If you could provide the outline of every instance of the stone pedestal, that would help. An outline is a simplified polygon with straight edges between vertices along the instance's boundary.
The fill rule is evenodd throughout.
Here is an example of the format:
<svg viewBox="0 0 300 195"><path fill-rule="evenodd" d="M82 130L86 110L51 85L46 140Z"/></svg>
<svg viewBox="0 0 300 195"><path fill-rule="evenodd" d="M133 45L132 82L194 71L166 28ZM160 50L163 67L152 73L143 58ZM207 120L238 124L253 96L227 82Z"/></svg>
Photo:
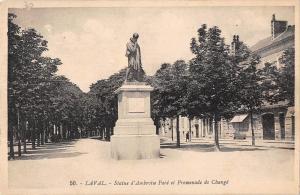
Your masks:
<svg viewBox="0 0 300 195"><path fill-rule="evenodd" d="M123 159L139 159L158 158L160 154L160 143L159 136L155 134L155 127L151 118L150 99L150 93L153 89L152 87L143 83L137 82L139 83L126 83L115 92L118 94L118 120L114 129L114 134L111 138L111 154L112 158L120 160Z"/></svg>

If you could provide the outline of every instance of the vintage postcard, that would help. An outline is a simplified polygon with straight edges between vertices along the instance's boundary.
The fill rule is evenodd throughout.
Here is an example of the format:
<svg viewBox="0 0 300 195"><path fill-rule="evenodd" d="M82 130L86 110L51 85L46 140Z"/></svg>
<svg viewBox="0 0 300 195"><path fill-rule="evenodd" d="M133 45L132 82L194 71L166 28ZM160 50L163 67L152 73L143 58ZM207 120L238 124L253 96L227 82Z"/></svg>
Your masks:
<svg viewBox="0 0 300 195"><path fill-rule="evenodd" d="M0 35L1 85L1 123L0 194L199 194L299 194L299 15L299 0L220 1L149 1L103 1L65 0L61 1L43 0L7 0L0 2L1 19Z"/></svg>

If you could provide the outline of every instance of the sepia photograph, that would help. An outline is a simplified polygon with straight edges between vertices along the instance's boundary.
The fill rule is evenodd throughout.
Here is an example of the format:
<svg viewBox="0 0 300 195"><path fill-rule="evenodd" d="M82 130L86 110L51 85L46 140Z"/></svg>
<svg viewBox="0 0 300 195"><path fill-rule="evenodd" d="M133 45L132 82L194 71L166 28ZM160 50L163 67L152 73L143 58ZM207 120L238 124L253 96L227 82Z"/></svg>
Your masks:
<svg viewBox="0 0 300 195"><path fill-rule="evenodd" d="M222 0L211 4L198 1L168 1L164 4L153 1L94 2L74 1L63 1L55 3L32 1L19 1L15 4L2 4L4 12L1 37L3 41L1 65L1 108L1 171L6 169L0 194L299 194L299 125L297 117L299 102L296 88L298 84L295 65L299 60L298 44L299 6L295 0L284 4L268 1L250 5L225 4Z"/></svg>

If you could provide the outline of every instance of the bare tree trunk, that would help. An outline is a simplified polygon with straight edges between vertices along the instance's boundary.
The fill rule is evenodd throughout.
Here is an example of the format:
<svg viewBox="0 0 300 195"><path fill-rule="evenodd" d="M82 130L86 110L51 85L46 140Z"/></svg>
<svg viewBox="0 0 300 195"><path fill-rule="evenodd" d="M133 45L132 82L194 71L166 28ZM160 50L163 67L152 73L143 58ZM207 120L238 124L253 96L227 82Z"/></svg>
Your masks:
<svg viewBox="0 0 300 195"><path fill-rule="evenodd" d="M71 123L70 121L69 129L68 134L69 132L69 137L70 141L72 138L72 134L71 133L73 129L72 121Z"/></svg>
<svg viewBox="0 0 300 195"><path fill-rule="evenodd" d="M27 122L25 119L24 124L22 123L24 125L22 129L23 133L22 134L23 150L23 153L27 153L26 143L27 133Z"/></svg>
<svg viewBox="0 0 300 195"><path fill-rule="evenodd" d="M66 124L65 126L63 121L59 126L59 132L60 142L63 137L63 128L67 128L67 126Z"/></svg>
<svg viewBox="0 0 300 195"><path fill-rule="evenodd" d="M38 122L37 127L37 132L36 130L37 136L37 146L40 146L41 136L41 125L39 120L36 122Z"/></svg>
<svg viewBox="0 0 300 195"><path fill-rule="evenodd" d="M20 114L18 109L17 111L17 134L16 134L18 142L18 156L21 156L21 139L20 132L21 134L20 123Z"/></svg>
<svg viewBox="0 0 300 195"><path fill-rule="evenodd" d="M176 128L177 140L177 144L176 144L179 149L180 147L180 138L179 123L179 115L177 115L176 118Z"/></svg>
<svg viewBox="0 0 300 195"><path fill-rule="evenodd" d="M46 126L45 123L45 119L43 119L42 125L41 138L41 145L44 145L45 141L45 130Z"/></svg>
<svg viewBox="0 0 300 195"><path fill-rule="evenodd" d="M32 144L32 149L33 149L37 148L35 146L35 138L36 126L36 122L34 119L34 124L33 125L31 134Z"/></svg>
<svg viewBox="0 0 300 195"><path fill-rule="evenodd" d="M100 135L100 139L103 139L103 133L104 131L102 126L100 126L100 131L99 129L100 133L99 131Z"/></svg>
<svg viewBox="0 0 300 195"><path fill-rule="evenodd" d="M110 141L111 128L112 128L110 125L110 123L107 129L107 140Z"/></svg>
<svg viewBox="0 0 300 195"><path fill-rule="evenodd" d="M8 123L10 123L9 126L9 132L8 130L9 134L9 140L10 150L9 155L10 153L9 159L14 159L14 142L13 137L14 139L13 134L13 128L11 122Z"/></svg>
<svg viewBox="0 0 300 195"><path fill-rule="evenodd" d="M62 126L64 126L64 128L62 128L61 132L63 133L61 134L66 134L66 140L69 140L70 136L69 138L69 134L70 124L66 124Z"/></svg>
<svg viewBox="0 0 300 195"><path fill-rule="evenodd" d="M156 126L156 135L159 135L159 131L160 123L158 119L156 119L155 128Z"/></svg>
<svg viewBox="0 0 300 195"><path fill-rule="evenodd" d="M111 127L111 135L114 135L114 128L112 124Z"/></svg>
<svg viewBox="0 0 300 195"><path fill-rule="evenodd" d="M108 135L109 129L108 125L106 125L105 130L105 140L108 140Z"/></svg>
<svg viewBox="0 0 300 195"><path fill-rule="evenodd" d="M108 135L109 129L107 125L105 128L105 140L108 140Z"/></svg>
<svg viewBox="0 0 300 195"><path fill-rule="evenodd" d="M251 126L252 138L252 146L255 146L255 137L253 125L253 112L251 109L250 114L250 122Z"/></svg>
<svg viewBox="0 0 300 195"><path fill-rule="evenodd" d="M61 137L63 140L68 140L68 129L67 125L65 126L64 127L62 130Z"/></svg>
<svg viewBox="0 0 300 195"><path fill-rule="evenodd" d="M218 122L217 124L218 118L216 113L214 116L214 135L215 147L215 151L220 151L219 140L218 126Z"/></svg>
<svg viewBox="0 0 300 195"><path fill-rule="evenodd" d="M173 133L174 135L173 130L173 118L171 118L171 133L172 141L174 140L174 136Z"/></svg>
<svg viewBox="0 0 300 195"><path fill-rule="evenodd" d="M20 132L18 132L19 130L17 132L18 148L18 156L21 156L21 139Z"/></svg>
<svg viewBox="0 0 300 195"><path fill-rule="evenodd" d="M46 122L45 126L46 124L45 129L45 141L44 139L45 143L48 143L49 135L49 129L48 122Z"/></svg>
<svg viewBox="0 0 300 195"><path fill-rule="evenodd" d="M41 141L41 131L38 127L37 134L37 145L39 148Z"/></svg>
<svg viewBox="0 0 300 195"><path fill-rule="evenodd" d="M47 133L47 124L45 119L43 122L43 126L42 137L41 144L44 145L46 141Z"/></svg>
<svg viewBox="0 0 300 195"><path fill-rule="evenodd" d="M52 135L53 135L53 131L52 127L49 123L48 121L48 126L47 130L48 132L47 133L48 139L47 140L47 144L49 142Z"/></svg>
<svg viewBox="0 0 300 195"><path fill-rule="evenodd" d="M189 142L191 142L192 137L191 124L191 119L189 119Z"/></svg>
<svg viewBox="0 0 300 195"><path fill-rule="evenodd" d="M41 133L41 145L44 145L45 141L45 131L44 126Z"/></svg>

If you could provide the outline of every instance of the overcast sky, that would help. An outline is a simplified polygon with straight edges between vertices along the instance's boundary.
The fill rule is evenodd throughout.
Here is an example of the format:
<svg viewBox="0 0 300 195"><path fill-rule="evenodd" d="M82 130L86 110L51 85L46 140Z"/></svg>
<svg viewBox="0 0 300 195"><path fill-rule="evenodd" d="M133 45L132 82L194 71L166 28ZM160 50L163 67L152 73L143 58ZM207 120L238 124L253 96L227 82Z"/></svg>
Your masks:
<svg viewBox="0 0 300 195"><path fill-rule="evenodd" d="M153 75L163 62L167 62L172 63L178 59L182 59L187 61L193 57L190 51L189 46L191 38L197 36L197 29L204 23L210 27L216 25L222 30L222 34L229 45L233 35L238 34L241 40L250 46L254 44L261 39L270 36L271 27L270 22L273 12L278 20L287 20L289 24L294 25L294 7L288 7L181 7L159 8L155 8L37 8L29 10L23 9L12 9L9 11L14 13L19 17L15 20L21 27L26 28L33 27L43 35L48 42L49 50L46 55L60 58L63 63L59 68L58 74L64 75L81 88L85 92L89 91L89 86L93 83L100 79L106 78L112 74L127 66L127 59L125 56L125 45L134 32L140 33L139 43L141 48L143 66L147 74Z"/></svg>

